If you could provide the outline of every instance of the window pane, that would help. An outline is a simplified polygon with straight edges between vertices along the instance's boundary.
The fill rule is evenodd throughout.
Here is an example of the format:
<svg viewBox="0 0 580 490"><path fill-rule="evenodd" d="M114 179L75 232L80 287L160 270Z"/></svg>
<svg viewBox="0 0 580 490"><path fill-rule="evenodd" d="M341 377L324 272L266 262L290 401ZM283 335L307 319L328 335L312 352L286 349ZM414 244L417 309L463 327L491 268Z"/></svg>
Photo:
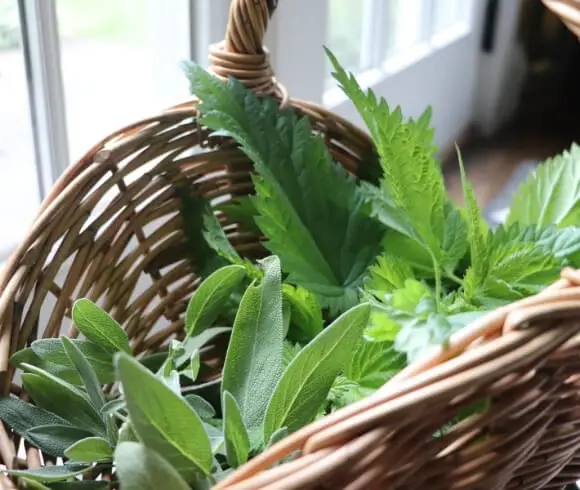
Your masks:
<svg viewBox="0 0 580 490"><path fill-rule="evenodd" d="M460 1L464 2L467 0L435 0L434 5L434 33L437 33L449 28L456 24L460 19L460 14L461 8Z"/></svg>
<svg viewBox="0 0 580 490"><path fill-rule="evenodd" d="M100 139L123 126L183 101L188 95L188 86L179 64L189 56L187 0L172 0L170 9L165 0L57 0L57 12L61 42L61 55L71 158L74 162Z"/></svg>
<svg viewBox="0 0 580 490"><path fill-rule="evenodd" d="M387 4L384 10L385 20L384 24L386 27L383 33L384 53L384 57L388 57L399 53L411 47L421 40L423 17L424 13L422 0L386 0Z"/></svg>
<svg viewBox="0 0 580 490"><path fill-rule="evenodd" d="M342 66L350 70L358 71L361 66L361 55L363 31L364 7L365 2L361 1L345 0L329 0L327 36L327 41L328 47L337 57Z"/></svg>
<svg viewBox="0 0 580 490"><path fill-rule="evenodd" d="M0 234L0 263L22 239L39 206L39 198L35 159L24 57L20 39L20 31L17 0L0 0L0 184L0 215L1 219Z"/></svg>

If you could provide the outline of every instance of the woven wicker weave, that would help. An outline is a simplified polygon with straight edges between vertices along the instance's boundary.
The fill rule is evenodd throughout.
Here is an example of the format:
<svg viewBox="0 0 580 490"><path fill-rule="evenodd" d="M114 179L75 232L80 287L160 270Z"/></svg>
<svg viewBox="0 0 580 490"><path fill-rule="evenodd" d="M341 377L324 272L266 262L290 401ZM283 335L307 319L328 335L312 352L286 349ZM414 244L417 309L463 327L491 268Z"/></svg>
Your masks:
<svg viewBox="0 0 580 490"><path fill-rule="evenodd" d="M373 395L295 433L233 473L218 489L452 489L559 489L580 477L580 272L564 270L562 279L539 295L495 311L454 336L449 347L413 365ZM208 139L208 133L196 123L195 102L190 102L123 129L98 144L60 179L44 202L25 240L9 261L0 280L0 369L3 392L24 396L8 363L9 355L38 338L77 333L70 323L70 307L75 298L88 296L99 303L124 325L137 352L157 350L182 329L185 304L199 282L188 249L178 194L185 190L214 199L251 193L250 164L227 139ZM212 71L221 76L234 75L259 93L271 95L309 117L316 131L322 132L335 159L357 175L369 175L376 162L369 137L345 121L315 105L289 98L274 78L261 43L274 2L263 0L234 0L225 42L211 48ZM28 447L25 458L15 457L21 440L0 424L0 459L8 468L39 466L41 453ZM264 255L259 239L222 217L223 225L237 249L249 258ZM457 414L476 404L487 409L454 424ZM15 488L9 480L0 478L0 490ZM213 354L219 372L220 350L217 344ZM294 459L273 465L292 453Z"/></svg>

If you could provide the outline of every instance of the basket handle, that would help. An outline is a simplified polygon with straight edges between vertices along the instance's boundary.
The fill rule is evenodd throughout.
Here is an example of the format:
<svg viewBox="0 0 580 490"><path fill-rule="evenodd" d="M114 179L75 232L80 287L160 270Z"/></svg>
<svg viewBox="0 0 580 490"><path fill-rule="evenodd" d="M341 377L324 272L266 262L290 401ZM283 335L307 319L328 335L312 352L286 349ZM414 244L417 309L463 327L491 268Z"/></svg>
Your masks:
<svg viewBox="0 0 580 490"><path fill-rule="evenodd" d="M563 20L571 32L580 38L580 0L543 0L544 4Z"/></svg>
<svg viewBox="0 0 580 490"><path fill-rule="evenodd" d="M277 81L270 63L268 50L264 48L263 43L269 21L278 4L278 0L232 0L230 8L225 40L211 46L209 55L210 65L209 70L222 79L226 79L232 76L236 78L258 95L269 95L277 97L285 103L287 98L286 90Z"/></svg>

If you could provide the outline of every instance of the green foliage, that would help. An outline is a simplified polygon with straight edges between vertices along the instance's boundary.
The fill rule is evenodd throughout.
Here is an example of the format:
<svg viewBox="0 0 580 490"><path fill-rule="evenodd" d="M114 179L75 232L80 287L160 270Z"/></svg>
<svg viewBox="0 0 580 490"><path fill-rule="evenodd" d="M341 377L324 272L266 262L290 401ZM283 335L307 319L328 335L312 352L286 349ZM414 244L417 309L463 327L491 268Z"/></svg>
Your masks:
<svg viewBox="0 0 580 490"><path fill-rule="evenodd" d="M267 248L280 257L284 271L289 274L288 281L306 288L318 295L323 305L341 310L356 303L357 291L367 268L373 261L378 252L378 244L384 229L366 215L366 206L354 179L332 161L321 137L314 134L308 119L299 117L290 109L279 109L275 101L268 99L259 99L234 79L224 85L197 65L187 64L186 68L192 91L203 102L198 107L202 114L202 123L224 135L233 137L252 161L258 174L254 181L256 192L253 202L258 214L256 223L267 238Z"/></svg>
<svg viewBox="0 0 580 490"><path fill-rule="evenodd" d="M232 468L236 468L247 461L250 450L250 439L238 405L234 397L228 392L224 390L222 403L224 422L224 436L226 447L227 460Z"/></svg>
<svg viewBox="0 0 580 490"><path fill-rule="evenodd" d="M114 352L120 351L130 353L131 351L127 335L120 325L111 318L108 314L98 307L88 299L79 299L73 306L72 315L73 321L83 335L89 340L109 351Z"/></svg>
<svg viewBox="0 0 580 490"><path fill-rule="evenodd" d="M561 228L569 226L577 226L580 222L580 146L574 143L570 149L538 166L531 176L520 188L512 202L507 220L507 226L517 223L521 226L533 225L539 228L554 226Z"/></svg>
<svg viewBox="0 0 580 490"><path fill-rule="evenodd" d="M346 312L331 325L324 330L292 360L281 377L269 402L264 423L264 440L268 441L274 432L283 427L292 432L313 420L324 401L333 382L350 357L369 319L370 309L369 304L361 304Z"/></svg>
<svg viewBox="0 0 580 490"><path fill-rule="evenodd" d="M193 482L199 479L201 475L211 475L212 454L209 440L201 420L197 414L185 400L173 391L160 379L133 359L126 355L118 354L116 365L119 378L123 386L124 395L133 428L139 439L148 447L160 453L179 473L187 482ZM169 419L166 414L172 414Z"/></svg>
<svg viewBox="0 0 580 490"><path fill-rule="evenodd" d="M244 423L252 436L260 429L270 394L276 385L281 374L282 366L283 328L280 261L277 257L269 257L261 262L264 272L264 279L258 284L252 284L243 296L235 321L224 365L222 384L222 393L227 391L234 397L240 409Z"/></svg>
<svg viewBox="0 0 580 490"><path fill-rule="evenodd" d="M190 486L187 483L167 460L153 449L149 448L142 444L134 442L124 442L118 446L115 452L115 461L119 480L123 490L157 490L164 488L175 490L190 490Z"/></svg>
<svg viewBox="0 0 580 490"><path fill-rule="evenodd" d="M96 461L98 462L111 460L113 455L113 450L107 440L99 437L89 437L84 439L79 440L66 449L65 455L72 460L79 462L86 462L90 463Z"/></svg>
<svg viewBox="0 0 580 490"><path fill-rule="evenodd" d="M217 270L203 281L192 297L187 308L185 321L186 329L188 336L198 335L207 328L211 326L221 312L224 303L239 285L244 277L244 268L237 265L231 265Z"/></svg>

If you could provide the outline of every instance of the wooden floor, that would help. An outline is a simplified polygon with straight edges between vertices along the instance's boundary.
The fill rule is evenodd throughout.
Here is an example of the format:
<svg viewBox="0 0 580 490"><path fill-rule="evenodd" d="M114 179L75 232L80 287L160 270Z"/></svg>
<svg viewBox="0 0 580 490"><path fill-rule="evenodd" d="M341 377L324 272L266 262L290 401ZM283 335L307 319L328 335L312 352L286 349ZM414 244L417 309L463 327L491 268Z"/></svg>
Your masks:
<svg viewBox="0 0 580 490"><path fill-rule="evenodd" d="M568 148L574 139L568 134L554 134L548 131L516 131L507 129L491 140L478 142L475 146L462 149L462 153L468 176L473 185L479 204L484 207L500 190L519 164L527 160L540 161L555 155ZM449 194L455 202L462 203L463 199L457 159L446 162L445 169L446 181ZM575 140L580 143L580 130Z"/></svg>

